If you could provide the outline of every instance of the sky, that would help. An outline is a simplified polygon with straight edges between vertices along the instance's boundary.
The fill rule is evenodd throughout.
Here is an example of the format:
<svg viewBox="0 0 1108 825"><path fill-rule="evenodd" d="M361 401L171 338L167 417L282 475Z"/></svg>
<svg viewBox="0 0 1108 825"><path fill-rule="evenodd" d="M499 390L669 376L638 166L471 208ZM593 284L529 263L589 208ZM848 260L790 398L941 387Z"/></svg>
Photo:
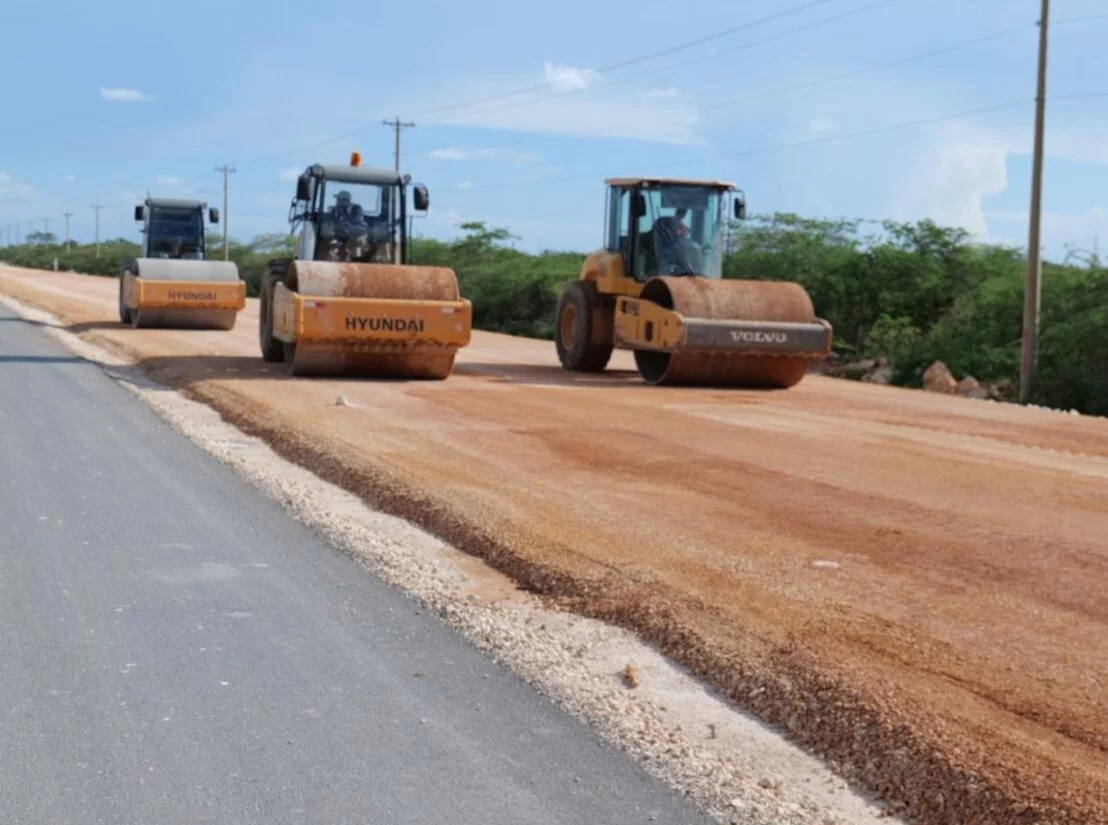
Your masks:
<svg viewBox="0 0 1108 825"><path fill-rule="evenodd" d="M6 7L0 63L3 126L0 130L0 244L15 221L63 234L66 211L74 240L92 240L94 205L100 204L100 237L140 238L132 207L145 195L192 196L222 208L221 164L230 164L228 225L235 239L285 231L295 175L314 162L344 163L355 149L369 166L393 165L393 133L381 120L397 116L416 125L402 132L402 169L431 190L431 211L414 222L417 233L449 240L464 220L510 229L520 249L590 250L603 242L604 178L649 173L732 180L744 191L751 213L792 212L810 217L912 220L924 218L964 228L979 240L1027 246L1039 0L702 0L691 7L665 0L538 3L499 0L324 6L278 0L196 0L182 5L133 0L57 1ZM1102 0L1052 0L1043 199L1046 256L1056 260L1108 241L1108 3Z"/></svg>

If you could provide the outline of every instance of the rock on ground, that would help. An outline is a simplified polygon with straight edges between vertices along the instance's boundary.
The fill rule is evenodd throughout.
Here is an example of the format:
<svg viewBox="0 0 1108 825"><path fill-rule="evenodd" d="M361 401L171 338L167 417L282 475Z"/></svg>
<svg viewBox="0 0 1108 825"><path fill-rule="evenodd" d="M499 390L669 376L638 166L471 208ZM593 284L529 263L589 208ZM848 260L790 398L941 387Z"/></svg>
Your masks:
<svg viewBox="0 0 1108 825"><path fill-rule="evenodd" d="M953 393L958 383L949 369L942 361L936 361L923 373L923 388L928 391L949 394Z"/></svg>

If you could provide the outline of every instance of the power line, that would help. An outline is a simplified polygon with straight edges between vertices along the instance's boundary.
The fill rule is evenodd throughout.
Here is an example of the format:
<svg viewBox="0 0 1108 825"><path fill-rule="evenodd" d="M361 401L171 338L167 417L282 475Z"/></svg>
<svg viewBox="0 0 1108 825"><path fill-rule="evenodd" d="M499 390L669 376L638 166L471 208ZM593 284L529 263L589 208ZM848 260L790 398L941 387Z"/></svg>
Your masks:
<svg viewBox="0 0 1108 825"><path fill-rule="evenodd" d="M811 0L807 3L718 31L708 35L654 52L628 59L596 70L601 73L613 71L663 56L752 28L823 5L841 0ZM549 88L555 84L551 81L544 82L492 95L428 109L415 113L412 117L422 117ZM357 134L365 130L369 124L363 124L347 132L313 144L263 157L249 159L240 163L258 163L281 158L322 147Z"/></svg>
<svg viewBox="0 0 1108 825"><path fill-rule="evenodd" d="M879 71L908 63L957 51L976 45L1033 30L1033 26L1022 25L1018 27L1006 29L934 49L863 68L849 71L812 81L762 92L752 95L713 101L713 112L720 108L735 104L749 102L785 94ZM1108 19L1107 14L1093 14L1053 21L1051 27L1097 19Z"/></svg>
<svg viewBox="0 0 1108 825"><path fill-rule="evenodd" d="M977 37L939 48L903 57L890 61L791 86L781 87L751 95L713 101L713 110L726 106L759 100L809 88L882 70L911 62L957 51L971 46L1028 31L1029 27L1025 25L1017 28L1012 28Z"/></svg>
<svg viewBox="0 0 1108 825"><path fill-rule="evenodd" d="M596 70L599 73L610 72L718 39L823 5L829 2L838 2L838 0L813 0L807 3L778 12L689 41L654 52L625 60ZM551 81L506 92L417 112L417 116L423 116L465 107L539 90L553 86Z"/></svg>
<svg viewBox="0 0 1108 825"><path fill-rule="evenodd" d="M852 17L903 0L878 0L867 5L826 17L756 40L746 42L730 48L694 57L642 73L611 79L583 87L564 90L554 94L487 109L479 109L468 114L477 115L495 113L509 109L541 103L586 91L590 91L630 82L659 74L667 73L690 65L777 41L793 35ZM449 121L439 120L431 120L431 124L443 124ZM713 100L713 108L718 104Z"/></svg>
<svg viewBox="0 0 1108 825"><path fill-rule="evenodd" d="M1016 108L1027 104L1026 99L1003 104L962 111L945 115L898 123L854 132L771 145L715 155L712 160L737 158L864 137L915 127ZM561 178L551 178L526 181L465 187L466 191L494 188L511 188L552 183L595 181L596 175ZM641 170L646 172L704 163L706 158L696 158L647 166ZM1108 93L1093 93L1082 97L1108 96ZM447 192L461 187L453 187Z"/></svg>
<svg viewBox="0 0 1108 825"><path fill-rule="evenodd" d="M858 76L880 70L888 67L926 58L968 47L977 44L1028 30L1027 25L1018 28L1008 29L957 43L944 47L915 54L885 63L846 72L839 75L799 84L749 96L714 101L711 110L702 116L702 120L710 120L720 108L737 103L750 101L772 96L777 97L790 92L819 85L848 77ZM602 134L610 128L607 124L596 129L574 133L573 137L587 137Z"/></svg>

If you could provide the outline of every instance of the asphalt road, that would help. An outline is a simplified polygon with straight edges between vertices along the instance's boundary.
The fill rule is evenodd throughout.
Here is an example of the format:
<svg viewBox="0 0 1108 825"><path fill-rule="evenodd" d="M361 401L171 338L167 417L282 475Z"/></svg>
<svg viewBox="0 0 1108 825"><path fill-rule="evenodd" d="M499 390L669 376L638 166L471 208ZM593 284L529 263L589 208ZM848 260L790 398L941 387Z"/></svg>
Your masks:
<svg viewBox="0 0 1108 825"><path fill-rule="evenodd" d="M171 429L95 366L71 356L37 329L0 309L0 821L30 825L167 823L440 823L484 825L544 823L707 823L685 803L445 627L284 514L276 505Z"/></svg>

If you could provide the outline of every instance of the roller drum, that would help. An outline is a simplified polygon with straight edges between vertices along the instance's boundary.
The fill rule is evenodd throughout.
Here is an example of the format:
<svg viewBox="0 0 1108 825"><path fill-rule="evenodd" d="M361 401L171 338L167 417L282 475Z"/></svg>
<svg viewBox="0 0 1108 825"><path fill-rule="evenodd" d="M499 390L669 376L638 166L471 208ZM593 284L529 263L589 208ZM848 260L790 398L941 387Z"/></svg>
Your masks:
<svg viewBox="0 0 1108 825"><path fill-rule="evenodd" d="M789 282L738 280L714 280L705 278L661 276L653 278L644 285L640 297L677 312L688 322L722 320L761 322L817 323L811 297L801 285ZM684 349L673 352L635 350L634 355L639 372L647 383L658 385L690 385L771 389L792 387L804 377L811 359L807 355L760 354L724 349Z"/></svg>
<svg viewBox="0 0 1108 825"><path fill-rule="evenodd" d="M154 281L191 281L236 282L240 279L237 267L233 262L223 261L147 258L140 258L135 261L136 275L143 279Z"/></svg>
<svg viewBox="0 0 1108 825"><path fill-rule="evenodd" d="M305 297L335 297L406 300L455 301L461 298L455 273L450 268L423 266L400 266L388 264L368 264L295 261L290 267L286 282L287 287Z"/></svg>
<svg viewBox="0 0 1108 825"><path fill-rule="evenodd" d="M146 258L135 259L135 276L148 281L196 281L232 283L240 280L237 267L234 263L228 261ZM149 308L130 311L131 323L134 328L152 328L230 330L234 328L238 311L223 309L191 309Z"/></svg>
<svg viewBox="0 0 1108 825"><path fill-rule="evenodd" d="M131 311L131 323L134 328L217 330L227 331L234 328L238 314L236 310L216 309L144 309Z"/></svg>
<svg viewBox="0 0 1108 825"><path fill-rule="evenodd" d="M434 301L457 301L461 297L455 273L451 269L441 267L296 261L291 264L286 281L287 287L304 297ZM451 374L456 352L415 350L388 342L353 344L311 341L284 345L286 364L290 374L301 376L370 376L379 378L443 380Z"/></svg>

